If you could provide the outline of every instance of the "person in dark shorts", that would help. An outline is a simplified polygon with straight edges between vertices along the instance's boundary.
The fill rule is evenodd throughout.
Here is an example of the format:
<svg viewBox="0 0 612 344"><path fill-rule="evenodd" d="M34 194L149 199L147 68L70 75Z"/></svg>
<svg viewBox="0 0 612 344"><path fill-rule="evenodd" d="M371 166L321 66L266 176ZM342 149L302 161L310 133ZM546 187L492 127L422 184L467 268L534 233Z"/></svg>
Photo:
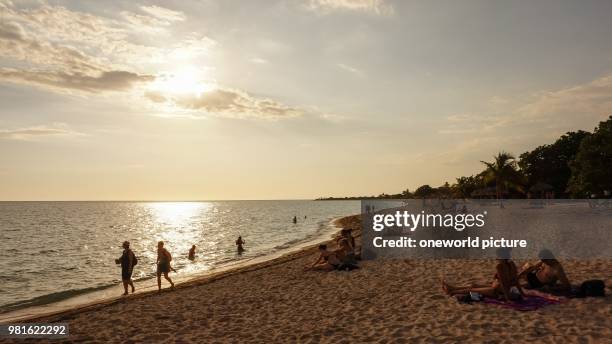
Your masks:
<svg viewBox="0 0 612 344"><path fill-rule="evenodd" d="M570 282L561 264L553 255L551 251L547 249L542 249L539 254L540 262L533 265L526 263L518 277L526 280L526 286L531 289L539 289L544 288L555 291L568 291L572 288Z"/></svg>
<svg viewBox="0 0 612 344"><path fill-rule="evenodd" d="M131 249L129 241L124 241L122 245L123 249L123 253L121 257L115 260L115 264L121 264L121 270L122 280L124 288L124 295L128 295L128 285L131 286L132 293L134 293L135 289L132 279L133 268L136 263L136 259L135 255Z"/></svg>
<svg viewBox="0 0 612 344"><path fill-rule="evenodd" d="M165 279L171 284L171 288L174 288L174 284L168 275L171 269L170 263L172 259L171 255L168 250L164 248L164 242L159 240L158 245L157 268L157 277L158 291L161 291L161 275L163 274Z"/></svg>

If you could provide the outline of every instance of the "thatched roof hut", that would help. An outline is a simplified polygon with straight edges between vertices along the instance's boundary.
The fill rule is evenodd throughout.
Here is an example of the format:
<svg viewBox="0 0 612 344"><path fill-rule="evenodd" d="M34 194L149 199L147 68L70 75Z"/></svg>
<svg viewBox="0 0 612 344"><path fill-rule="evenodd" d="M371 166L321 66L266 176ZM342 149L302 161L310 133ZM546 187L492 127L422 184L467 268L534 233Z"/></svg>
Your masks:
<svg viewBox="0 0 612 344"><path fill-rule="evenodd" d="M470 195L474 198L493 198L497 197L497 191L496 187L485 187L480 189L474 190ZM502 195L509 195L508 191L502 189L501 194Z"/></svg>
<svg viewBox="0 0 612 344"><path fill-rule="evenodd" d="M549 192L554 190L554 187L549 184L542 182L537 182L529 188L529 192Z"/></svg>

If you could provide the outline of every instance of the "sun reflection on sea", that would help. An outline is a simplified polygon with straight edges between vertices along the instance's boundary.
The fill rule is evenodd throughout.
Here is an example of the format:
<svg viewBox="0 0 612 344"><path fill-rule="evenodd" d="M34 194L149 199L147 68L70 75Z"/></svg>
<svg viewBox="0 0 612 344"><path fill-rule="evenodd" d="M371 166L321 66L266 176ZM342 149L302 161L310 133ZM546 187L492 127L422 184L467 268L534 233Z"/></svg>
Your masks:
<svg viewBox="0 0 612 344"><path fill-rule="evenodd" d="M179 227L187 225L190 221L211 206L209 203L199 202L156 202L152 203L148 203L147 206L151 211L151 212L154 217L157 224L172 227Z"/></svg>
<svg viewBox="0 0 612 344"><path fill-rule="evenodd" d="M146 205L152 217L154 223L156 240L161 240L169 242L172 247L183 249L198 241L202 234L198 224L213 205L206 202L153 202Z"/></svg>

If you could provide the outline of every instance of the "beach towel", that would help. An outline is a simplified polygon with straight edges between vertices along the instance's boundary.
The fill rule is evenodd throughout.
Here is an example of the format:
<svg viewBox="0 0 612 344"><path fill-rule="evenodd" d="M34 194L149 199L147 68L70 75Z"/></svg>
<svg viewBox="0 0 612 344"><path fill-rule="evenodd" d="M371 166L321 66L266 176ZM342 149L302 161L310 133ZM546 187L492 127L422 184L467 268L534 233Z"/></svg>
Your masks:
<svg viewBox="0 0 612 344"><path fill-rule="evenodd" d="M549 305L559 304L563 302L563 299L556 297L552 296L548 296L543 293L539 293L539 295L530 294L525 296L522 301L510 302L505 302L497 299L485 298L484 303L512 309L519 311L533 311Z"/></svg>

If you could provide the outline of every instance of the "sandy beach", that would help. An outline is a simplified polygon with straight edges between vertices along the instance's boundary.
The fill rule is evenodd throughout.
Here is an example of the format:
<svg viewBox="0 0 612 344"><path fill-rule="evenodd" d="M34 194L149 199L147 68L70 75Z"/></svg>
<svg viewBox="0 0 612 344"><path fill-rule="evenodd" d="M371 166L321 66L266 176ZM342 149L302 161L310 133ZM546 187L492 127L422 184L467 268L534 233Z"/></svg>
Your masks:
<svg viewBox="0 0 612 344"><path fill-rule="evenodd" d="M457 283L489 282L494 270L493 260L385 260L360 262L361 269L349 272L305 272L303 268L317 258L316 248L308 249L268 262L181 284L176 289L144 294L35 319L30 322L70 322L70 338L59 342L122 343L231 343L299 342L306 343L349 343L353 342L402 343L462 342L511 343L531 342L546 343L564 342L599 343L612 342L612 329L609 324L612 313L611 285L612 261L563 261L571 282L595 278L606 280L608 297L602 298L573 299L535 311L523 312L482 304L464 305L445 295L440 288L440 278ZM353 216L340 219L337 225L359 229L359 218ZM39 341L29 339L18 342Z"/></svg>

